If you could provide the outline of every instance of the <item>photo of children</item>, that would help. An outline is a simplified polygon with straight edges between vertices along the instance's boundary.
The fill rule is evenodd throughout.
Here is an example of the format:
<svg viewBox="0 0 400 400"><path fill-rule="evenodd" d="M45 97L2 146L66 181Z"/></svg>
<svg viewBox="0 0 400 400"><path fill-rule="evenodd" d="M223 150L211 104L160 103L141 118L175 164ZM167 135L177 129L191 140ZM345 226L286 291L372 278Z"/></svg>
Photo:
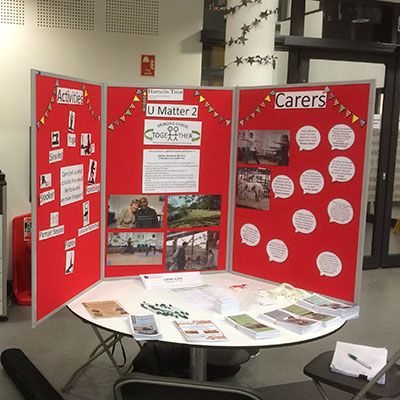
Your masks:
<svg viewBox="0 0 400 400"><path fill-rule="evenodd" d="M219 231L211 231L189 232L170 232L167 234L166 247L166 271L199 270L210 270L217 269L218 261L219 235Z"/></svg>
<svg viewBox="0 0 400 400"><path fill-rule="evenodd" d="M260 210L270 210L270 170L265 168L238 168L237 178L236 199L236 206L238 207L255 209Z"/></svg>
<svg viewBox="0 0 400 400"><path fill-rule="evenodd" d="M164 196L152 195L148 195L144 196L140 194L134 194L130 195L110 195L108 202L108 228L125 229L151 229L163 227L164 201Z"/></svg>
<svg viewBox="0 0 400 400"><path fill-rule="evenodd" d="M221 195L178 195L176 196L168 196L167 220L168 220L168 228L198 227L217 226L220 224L221 204Z"/></svg>
<svg viewBox="0 0 400 400"><path fill-rule="evenodd" d="M290 133L289 131L267 130L239 130L237 155L239 163L268 165L287 166L289 165Z"/></svg>
<svg viewBox="0 0 400 400"><path fill-rule="evenodd" d="M113 232L108 234L107 253L107 265L159 265L162 263L163 233L157 232Z"/></svg>

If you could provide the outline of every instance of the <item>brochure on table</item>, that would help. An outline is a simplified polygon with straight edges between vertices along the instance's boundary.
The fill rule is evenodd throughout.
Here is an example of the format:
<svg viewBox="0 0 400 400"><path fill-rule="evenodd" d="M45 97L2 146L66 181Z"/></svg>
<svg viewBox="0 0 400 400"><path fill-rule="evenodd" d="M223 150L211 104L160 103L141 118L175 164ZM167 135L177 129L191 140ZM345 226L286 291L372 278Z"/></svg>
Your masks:
<svg viewBox="0 0 400 400"><path fill-rule="evenodd" d="M33 323L38 323L103 278L137 276L141 274L187 271L232 271L277 282L288 282L296 286L350 302L358 302L359 272L361 268L365 207L363 185L366 180L366 150L373 91L372 82L230 89L226 88L180 88L118 87L92 83L34 71L32 75L32 174L33 182L32 211L34 232L32 252L33 274Z"/></svg>

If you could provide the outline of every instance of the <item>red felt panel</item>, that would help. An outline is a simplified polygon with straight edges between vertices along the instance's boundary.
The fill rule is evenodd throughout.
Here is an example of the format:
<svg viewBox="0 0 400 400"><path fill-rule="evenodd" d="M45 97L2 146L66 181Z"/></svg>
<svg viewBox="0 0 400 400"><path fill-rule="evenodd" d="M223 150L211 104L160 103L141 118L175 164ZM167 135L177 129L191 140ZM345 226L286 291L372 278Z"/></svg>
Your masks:
<svg viewBox="0 0 400 400"><path fill-rule="evenodd" d="M294 192L289 198L276 198L271 187L269 210L261 210L239 207L235 207L235 225L233 259L233 266L235 271L277 282L287 282L302 288L349 301L354 301L357 254L359 239L359 220L366 217L360 214L364 165L370 84L364 84L315 86L266 89L248 89L240 91L240 98L238 130L248 132L262 130L290 131L289 166L267 165L271 175L270 186L277 175L285 175L294 182ZM326 90L326 108L279 109L275 108L276 97L279 92L296 92L314 90ZM355 176L347 182L333 182L328 169L329 163L336 157L348 157L355 165ZM329 129L338 124L345 124L353 129L355 136L354 144L348 149L333 149L328 139ZM340 224L330 221L327 209L330 202L335 198L343 199L351 204L354 215L350 223ZM314 150L300 150L296 140L296 134L302 126L313 126L320 132L321 142ZM322 275L317 267L317 257L323 252L330 252L336 254L342 263L342 271L334 276ZM304 193L300 183L300 175L307 170L318 170L324 178L324 188L317 194ZM300 209L306 209L314 215L316 220L316 229L310 233L296 232L292 222L293 214ZM283 241L288 249L288 258L282 262L270 260L265 246L274 238ZM254 224L260 232L260 241L256 246L250 246L243 242L240 232L244 224ZM236 168L259 167L254 162L250 165L241 159ZM282 103L280 96L278 102Z"/></svg>
<svg viewBox="0 0 400 400"><path fill-rule="evenodd" d="M129 87L108 87L107 98L107 183L106 196L129 195L141 198L142 191L143 151L149 149L157 149L176 150L181 149L200 150L199 192L183 193L160 192L155 196L164 196L163 225L157 229L106 229L106 244L110 233L127 232L154 232L163 236L163 246L161 261L156 265L138 263L134 265L106 265L105 273L107 277L136 275L143 273L166 272L166 238L168 233L184 231L193 232L208 231L219 232L217 269L224 269L226 265L226 248L230 155L232 106L233 96L232 90L193 89L184 89L183 100L157 101L148 101L147 88ZM192 194L221 195L221 208L220 223L216 226L203 227L167 228L167 197L174 194L179 195ZM146 119L169 121L202 121L201 146L173 145L152 145L144 144L144 125ZM146 103L186 105L198 106L198 118L146 117ZM147 198L151 195L142 194Z"/></svg>
<svg viewBox="0 0 400 400"><path fill-rule="evenodd" d="M99 185L101 178L101 128L100 124L101 102L101 86L38 74L36 78L36 190L37 195L36 226L36 321L40 320L100 279L100 222L101 217L100 202L100 191L86 195L88 185L90 160L97 161L96 178L92 181ZM60 187L60 174L61 168L76 165L83 165L83 199L61 206ZM82 104L62 104L57 101L57 88L62 88L80 90L82 95ZM64 226L64 234L39 241L40 232L50 229L50 213L59 212L58 226ZM78 230L84 226L83 213L83 203L89 201L89 219L85 221L89 224L99 223L99 228L79 237ZM66 273L66 258L65 241L76 238L76 245L68 251L74 251L73 273ZM75 122L74 131L76 142L76 147L67 147L68 129L70 111L75 112ZM91 133L92 154L81 155L81 133ZM40 206L40 194L54 189L55 199ZM63 150L62 160L53 163L49 163L49 151ZM40 188L42 174L51 174L51 186ZM52 132L59 132L59 145L52 144Z"/></svg>

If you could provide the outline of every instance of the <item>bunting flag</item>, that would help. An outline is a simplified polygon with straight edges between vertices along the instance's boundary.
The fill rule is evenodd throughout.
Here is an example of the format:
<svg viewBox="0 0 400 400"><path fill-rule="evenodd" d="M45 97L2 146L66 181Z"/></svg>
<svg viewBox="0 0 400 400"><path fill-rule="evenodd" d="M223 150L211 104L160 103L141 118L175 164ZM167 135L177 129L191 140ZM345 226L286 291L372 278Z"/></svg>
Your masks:
<svg viewBox="0 0 400 400"><path fill-rule="evenodd" d="M194 92L194 96L199 98L198 99L199 104L202 104L207 111L208 113L212 113L212 116L216 119L217 119L219 123L224 122L228 127L231 123L231 120L227 119L221 115L209 101L201 94L199 90L196 89Z"/></svg>
<svg viewBox="0 0 400 400"><path fill-rule="evenodd" d="M138 96L146 92L145 91L145 90L136 89L134 92L133 96L128 106L122 115L121 115L115 120L112 123L108 124L108 129L112 131L116 131L114 130L119 126L120 126L121 122L126 122L127 117L131 117L133 114L131 112L137 108L135 104L136 103L141 101L139 97Z"/></svg>
<svg viewBox="0 0 400 400"><path fill-rule="evenodd" d="M333 100L333 107L335 107L339 106L338 112L339 114L346 110L344 114L346 119L347 118L351 116L351 123L354 124L358 122L360 127L362 127L366 124L366 120L362 119L342 103L340 101L328 86L326 86L323 91L323 92L328 94L327 95L328 100Z"/></svg>
<svg viewBox="0 0 400 400"><path fill-rule="evenodd" d="M259 105L256 106L254 110L242 119L239 122L241 126L244 126L244 123L250 121L250 118L254 119L258 116L256 115L261 113L262 112L262 108L266 108L267 104L271 102L271 96L275 96L275 91L273 90L267 94L262 100Z"/></svg>
<svg viewBox="0 0 400 400"><path fill-rule="evenodd" d="M42 115L36 123L36 128L40 130L40 127L45 125L45 119L49 119L51 110L52 112L54 106L51 104L56 102L57 87L59 87L59 80L56 78L55 82L50 99L46 108ZM88 109L91 115L95 120L100 121L101 117L94 109L91 103L89 94L84 84L82 86L82 90L84 94L84 101L88 107Z"/></svg>

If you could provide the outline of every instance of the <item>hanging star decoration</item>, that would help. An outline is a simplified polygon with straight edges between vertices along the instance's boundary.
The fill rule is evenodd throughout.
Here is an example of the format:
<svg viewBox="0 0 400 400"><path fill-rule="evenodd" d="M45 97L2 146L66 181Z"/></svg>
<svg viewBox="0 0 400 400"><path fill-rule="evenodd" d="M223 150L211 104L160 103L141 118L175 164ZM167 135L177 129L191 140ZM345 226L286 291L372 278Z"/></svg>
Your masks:
<svg viewBox="0 0 400 400"><path fill-rule="evenodd" d="M278 7L274 9L268 9L260 13L258 17L257 17L249 24L244 24L241 28L242 34L236 38L231 37L230 39L225 42L226 45L231 46L234 44L242 44L244 45L246 40L247 40L246 36L252 29L260 24L262 20L266 20L272 15L277 15L278 11ZM246 4L246 7L248 3L261 3L263 0L258 1L248 1ZM243 0L242 0L242 4L236 6L235 13L237 8L243 7Z"/></svg>
<svg viewBox="0 0 400 400"><path fill-rule="evenodd" d="M57 104L56 99L57 93L57 89L60 85L58 79L55 79L54 86L51 93L50 99L47 106L46 110L42 114L42 115L36 123L36 128L40 130L40 127L45 125L46 120L50 118L50 112L54 110L54 105ZM101 115L95 111L95 108L92 103L87 89L84 83L82 86L83 96L89 111L91 115L95 120L100 121Z"/></svg>
<svg viewBox="0 0 400 400"><path fill-rule="evenodd" d="M262 2L262 0L240 0L242 1L238 4L232 7L228 7L224 9L225 16L230 15L228 14L233 14L238 10L243 7L247 7L248 5L255 4L261 4Z"/></svg>
<svg viewBox="0 0 400 400"><path fill-rule="evenodd" d="M144 91L140 89L136 89L133 93L133 96L128 106L122 115L112 122L107 125L108 129L112 131L113 131L117 130L115 129L120 126L121 122L126 122L127 117L133 116L132 115L133 111L137 108L135 104L136 103L141 101L139 97L143 92Z"/></svg>
<svg viewBox="0 0 400 400"><path fill-rule="evenodd" d="M235 60L229 63L220 69L224 69L228 67L233 64L235 64L238 66L241 64L247 64L251 65L255 64L262 65L272 65L273 69L275 69L276 68L276 64L278 57L274 55L267 55L263 57L260 55L254 55L256 56L240 57L237 56Z"/></svg>
<svg viewBox="0 0 400 400"><path fill-rule="evenodd" d="M358 123L360 127L363 127L366 123L366 118L360 118L360 116L356 114L340 101L328 86L326 86L323 91L327 94L327 99L332 102L333 109L337 107L338 113L338 114L342 114L345 118L349 118L351 115L351 123L353 124ZM344 113L342 112L345 111Z"/></svg>

